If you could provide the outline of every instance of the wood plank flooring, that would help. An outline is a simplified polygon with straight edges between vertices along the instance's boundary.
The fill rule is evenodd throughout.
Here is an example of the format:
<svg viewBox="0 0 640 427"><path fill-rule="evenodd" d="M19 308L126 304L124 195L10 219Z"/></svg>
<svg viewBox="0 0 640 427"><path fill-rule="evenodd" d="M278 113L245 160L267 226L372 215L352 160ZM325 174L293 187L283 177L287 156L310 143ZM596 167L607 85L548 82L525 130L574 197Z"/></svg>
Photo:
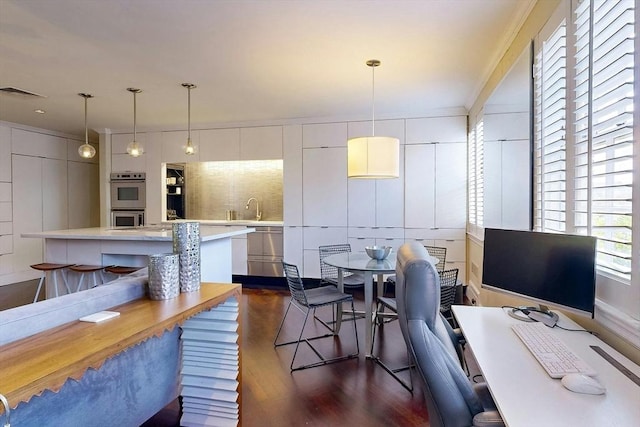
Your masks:
<svg viewBox="0 0 640 427"><path fill-rule="evenodd" d="M289 300L289 293L284 291L243 289L242 372L242 425L246 427L293 426L428 426L428 417L419 378L414 372L414 391L412 395L381 367L364 357L364 320L357 320L360 346L360 358L290 373L289 368L294 346L274 348L273 340ZM376 342L384 351L385 360L392 366L406 365L406 350L397 321L383 326L383 332L376 337ZM351 352L354 345L352 322L345 322L338 339L328 338L317 346L329 354L333 351ZM174 402L147 422L145 426L179 426L179 405ZM302 313L291 311L283 330L286 339L296 338L303 321ZM315 355L301 345L299 360L307 363L316 360ZM314 328L323 332L322 327L311 324L305 335L314 333ZM357 305L362 306L363 296L356 293ZM329 319L331 312L325 312L320 314Z"/></svg>

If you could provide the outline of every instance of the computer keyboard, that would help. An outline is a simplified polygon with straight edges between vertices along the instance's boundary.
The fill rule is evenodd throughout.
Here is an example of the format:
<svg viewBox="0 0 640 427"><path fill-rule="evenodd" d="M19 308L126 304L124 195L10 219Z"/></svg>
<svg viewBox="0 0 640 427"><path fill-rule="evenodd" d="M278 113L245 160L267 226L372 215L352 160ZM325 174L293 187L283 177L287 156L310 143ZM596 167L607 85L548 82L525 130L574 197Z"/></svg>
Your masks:
<svg viewBox="0 0 640 427"><path fill-rule="evenodd" d="M593 376L598 373L585 362L563 343L560 339L550 332L548 327L541 323L521 323L512 325L512 329L542 366L551 378L560 378L569 373L581 373L586 375Z"/></svg>

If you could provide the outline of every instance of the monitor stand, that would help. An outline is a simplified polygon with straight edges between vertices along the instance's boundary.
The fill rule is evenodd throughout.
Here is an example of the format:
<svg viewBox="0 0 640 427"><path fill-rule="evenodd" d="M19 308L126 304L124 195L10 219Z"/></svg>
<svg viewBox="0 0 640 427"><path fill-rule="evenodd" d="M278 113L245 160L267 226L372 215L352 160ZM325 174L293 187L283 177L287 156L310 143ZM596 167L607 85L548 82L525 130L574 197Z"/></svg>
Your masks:
<svg viewBox="0 0 640 427"><path fill-rule="evenodd" d="M521 321L532 322L539 321L552 328L557 322L559 318L558 314L551 311L545 305L540 305L539 307L529 306L521 306L513 308L508 311L509 316Z"/></svg>

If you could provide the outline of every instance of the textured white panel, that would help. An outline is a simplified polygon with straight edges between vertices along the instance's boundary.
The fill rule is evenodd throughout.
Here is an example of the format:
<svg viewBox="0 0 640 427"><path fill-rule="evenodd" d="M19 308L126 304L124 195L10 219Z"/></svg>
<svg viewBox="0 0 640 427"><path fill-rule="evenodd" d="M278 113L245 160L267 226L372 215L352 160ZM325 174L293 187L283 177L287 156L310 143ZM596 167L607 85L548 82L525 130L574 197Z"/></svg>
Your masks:
<svg viewBox="0 0 640 427"><path fill-rule="evenodd" d="M209 311L203 312L186 321L182 326L183 332L181 336L182 346L181 391L183 406L181 425L186 426L214 425L219 426L237 426L239 419L238 391L239 360L238 329L239 307L238 301L233 298Z"/></svg>

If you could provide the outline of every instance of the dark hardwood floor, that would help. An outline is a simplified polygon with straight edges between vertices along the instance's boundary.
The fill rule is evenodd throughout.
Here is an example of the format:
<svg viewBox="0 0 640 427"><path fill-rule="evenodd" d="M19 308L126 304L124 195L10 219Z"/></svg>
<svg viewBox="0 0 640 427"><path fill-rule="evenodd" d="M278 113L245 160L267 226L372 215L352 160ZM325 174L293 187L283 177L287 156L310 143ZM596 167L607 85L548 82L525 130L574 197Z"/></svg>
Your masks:
<svg viewBox="0 0 640 427"><path fill-rule="evenodd" d="M406 390L381 367L364 357L364 320L357 321L361 349L359 358L291 373L289 369L294 346L274 348L273 340L289 300L289 293L284 291L243 289L242 316L242 425L246 427L293 426L428 426L428 416L423 398L420 381L414 372L414 394ZM387 362L394 367L406 364L406 350L397 321L383 326L383 332L376 337L376 346L380 346ZM334 351L350 352L355 347L351 321L343 324L339 338L322 340L318 347L330 354ZM177 400L148 421L144 426L179 426L179 407ZM296 337L304 316L298 311L291 311L284 328L285 339ZM308 362L316 360L312 352L301 345L299 360ZM311 335L320 326L311 324L306 333ZM362 305L362 295L356 294L357 304ZM324 315L330 317L328 310Z"/></svg>

